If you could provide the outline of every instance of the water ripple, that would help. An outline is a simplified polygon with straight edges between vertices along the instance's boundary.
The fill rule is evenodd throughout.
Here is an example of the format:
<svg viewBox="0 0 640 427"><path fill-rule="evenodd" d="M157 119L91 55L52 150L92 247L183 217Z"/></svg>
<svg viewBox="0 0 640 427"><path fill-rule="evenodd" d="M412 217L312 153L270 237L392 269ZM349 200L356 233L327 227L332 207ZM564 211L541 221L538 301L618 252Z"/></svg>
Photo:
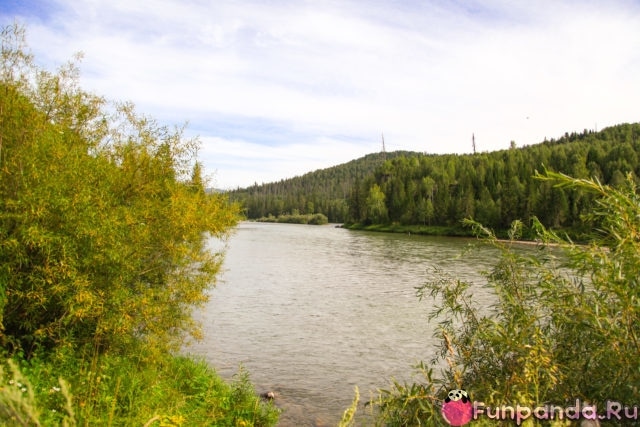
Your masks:
<svg viewBox="0 0 640 427"><path fill-rule="evenodd" d="M275 390L278 395L277 402L285 408L280 425L334 425L353 397L353 386L358 385L365 400L369 397L369 390L387 386L391 378L410 379L413 373L411 366L421 360L429 361L436 350L432 326L426 321L430 304L417 299L414 289L432 278L432 270L435 266L474 283L482 283L481 270L486 269L495 258L495 253L486 252L460 256L471 240L463 239L355 232L330 226L242 223L228 243L223 275L217 288L211 292L211 302L198 316L204 326L205 340L189 348L189 352L204 356L225 377L231 377L241 364L247 368L258 391ZM221 248L220 242L211 241L212 251Z"/></svg>

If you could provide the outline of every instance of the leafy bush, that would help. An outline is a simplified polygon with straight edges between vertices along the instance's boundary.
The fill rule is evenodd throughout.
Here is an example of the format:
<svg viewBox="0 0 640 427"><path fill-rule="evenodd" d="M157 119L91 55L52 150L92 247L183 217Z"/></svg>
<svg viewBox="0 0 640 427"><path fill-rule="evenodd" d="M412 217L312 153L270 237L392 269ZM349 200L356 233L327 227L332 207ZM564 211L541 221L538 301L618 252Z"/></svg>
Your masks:
<svg viewBox="0 0 640 427"><path fill-rule="evenodd" d="M173 356L188 336L199 338L199 329L191 315L193 308L203 304L221 266L222 255L206 249L207 236L226 237L241 215L238 207L220 193L207 194L201 168L195 157L198 141L185 139L181 128L169 129L135 112L130 104L112 104L79 88L76 64L68 63L54 73L38 68L24 46L25 30L15 24L1 30L0 75L0 355L10 360L0 376L0 421L21 425L152 425L156 420L164 425L273 425L278 411L260 404L245 376L229 387L200 362ZM24 385L24 395L11 386L11 381ZM182 388L186 380L192 387Z"/></svg>
<svg viewBox="0 0 640 427"><path fill-rule="evenodd" d="M292 214L283 214L276 217L270 215L266 217L259 218L257 221L260 222L283 223L302 224L319 225L323 225L328 223L328 218L324 215L320 213L312 214L303 214L296 213Z"/></svg>
<svg viewBox="0 0 640 427"><path fill-rule="evenodd" d="M308 224L315 225L323 225L328 223L328 218L324 215L320 213L316 213L311 216L308 221Z"/></svg>
<svg viewBox="0 0 640 427"><path fill-rule="evenodd" d="M420 298L431 299L435 302L430 318L438 320L437 335L442 340L439 352L429 369L422 366L424 384L396 384L372 403L379 409L377 422L382 425L445 425L438 411L449 389L463 388L469 391L472 398L494 408L503 405L536 407L546 403L567 406L575 404L576 399L593 404L603 412L607 400L630 404L640 402L640 363L639 359L640 311L637 303L640 299L640 199L632 176L622 188L611 188L593 180L574 179L564 175L548 172L539 179L554 183L559 188L567 188L590 194L596 201L585 221L593 231L591 244L578 245L546 229L535 219L533 226L539 237L537 251L533 254L513 249L522 225L516 221L511 228L511 241L501 241L479 223L467 221L489 244L500 249L502 255L493 270L487 273L487 286L495 295L495 303L489 307L480 307L474 299L475 288L469 284L440 273L417 291ZM436 376L432 371L440 367L442 372Z"/></svg>
<svg viewBox="0 0 640 427"><path fill-rule="evenodd" d="M77 70L71 63L56 74L37 69L28 55L19 52L21 32L6 29L2 46L3 70L0 85L0 127L2 154L0 161L0 305L3 329L0 340L5 348L21 349L28 355L37 349L90 343L100 349L115 347L126 349L133 340L145 340L149 345L177 349L184 332L198 334L190 315L192 307L205 301L205 291L213 283L221 261L220 255L204 250L207 234L223 235L238 219L239 210L221 195L205 193L199 165L194 158L197 142L183 139L181 130L171 131L148 118L138 116L130 105L118 105L111 111L104 100L84 92L77 86Z"/></svg>

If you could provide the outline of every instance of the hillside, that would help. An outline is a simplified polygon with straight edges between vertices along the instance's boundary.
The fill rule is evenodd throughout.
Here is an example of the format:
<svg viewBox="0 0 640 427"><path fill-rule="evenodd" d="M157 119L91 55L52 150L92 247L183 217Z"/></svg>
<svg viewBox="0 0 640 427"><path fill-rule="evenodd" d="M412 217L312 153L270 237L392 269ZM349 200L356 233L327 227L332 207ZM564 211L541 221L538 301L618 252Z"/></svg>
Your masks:
<svg viewBox="0 0 640 427"><path fill-rule="evenodd" d="M247 218L254 219L270 215L277 216L283 214L297 212L303 214L321 213L327 216L330 222L345 222L349 214L348 202L353 188L357 188L365 177L369 176L386 161L399 157L418 157L419 153L405 151L373 153L346 163L324 169L320 169L300 176L260 185L255 185L250 187L229 192L230 198L241 203L245 207Z"/></svg>
<svg viewBox="0 0 640 427"><path fill-rule="evenodd" d="M619 124L596 132L568 133L557 139L546 140L534 145L491 152L460 155L433 155L411 152L375 153L341 165L308 173L302 176L232 192L233 199L243 202L249 218L293 212L326 214L331 222L348 222L364 224L391 224L457 227L463 218L473 218L493 228L504 229L515 219L529 220L536 215L545 225L557 228L578 229L581 223L580 216L591 202L588 196L554 188L551 184L535 178L536 171L547 169L580 178L595 177L603 183L618 186L624 183L626 175L640 176L640 124Z"/></svg>

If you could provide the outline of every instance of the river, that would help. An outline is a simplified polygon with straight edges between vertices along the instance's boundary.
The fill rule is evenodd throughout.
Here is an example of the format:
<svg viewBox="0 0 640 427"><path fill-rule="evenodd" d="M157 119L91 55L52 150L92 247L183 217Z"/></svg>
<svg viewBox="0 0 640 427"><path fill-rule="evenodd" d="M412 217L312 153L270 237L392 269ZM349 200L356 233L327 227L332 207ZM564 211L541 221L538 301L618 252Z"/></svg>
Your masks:
<svg viewBox="0 0 640 427"><path fill-rule="evenodd" d="M283 409L280 426L334 426L353 399L355 386L359 387L362 402L368 400L377 388L386 388L392 379L411 380L414 371L411 367L421 360L428 362L437 350L437 342L432 338L434 325L427 320L433 301L418 301L414 289L432 279L434 266L478 286L476 303L482 306L489 304L490 296L480 285L484 281L480 272L489 268L496 259L496 251L488 248L464 251L475 239L451 238L351 231L330 225L320 226L242 222L227 243L224 269L205 309L195 314L203 325L205 340L189 347L188 352L203 357L213 365L221 376L231 379L241 365L248 370L257 392L275 391L277 404ZM211 250L220 249L220 241L211 240Z"/></svg>

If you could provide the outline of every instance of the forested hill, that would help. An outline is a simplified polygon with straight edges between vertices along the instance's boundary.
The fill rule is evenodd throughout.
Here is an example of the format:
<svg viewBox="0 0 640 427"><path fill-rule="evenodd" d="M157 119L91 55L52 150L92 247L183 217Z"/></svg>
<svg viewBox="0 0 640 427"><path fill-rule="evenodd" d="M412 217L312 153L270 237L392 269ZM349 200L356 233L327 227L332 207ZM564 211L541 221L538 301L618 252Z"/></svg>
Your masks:
<svg viewBox="0 0 640 427"><path fill-rule="evenodd" d="M546 169L581 178L595 177L605 184L621 185L628 173L640 177L640 123L617 125L597 132L567 133L562 137L519 148L514 145L508 150L460 155L433 155L410 152L400 152L372 154L342 165L309 173L303 176L232 192L232 197L243 202L249 218L295 212L326 214L331 222L355 222L365 224L390 224L437 226L457 226L463 218L473 218L492 228L505 228L515 219L527 220L536 215L544 225L555 227L577 227L580 223L580 215L591 202L588 195L554 188L552 184L534 178L535 172Z"/></svg>
<svg viewBox="0 0 640 427"><path fill-rule="evenodd" d="M256 184L248 188L235 190L229 193L232 199L240 201L246 210L247 218L254 219L271 215L276 216L289 213L297 213L304 214L321 213L327 216L331 222L345 222L349 211L347 202L350 197L353 188L357 187L364 178L373 174L385 161L399 157L412 157L420 154L406 151L396 151L385 153L375 153L335 166L310 172L303 175L275 182L260 185Z"/></svg>

